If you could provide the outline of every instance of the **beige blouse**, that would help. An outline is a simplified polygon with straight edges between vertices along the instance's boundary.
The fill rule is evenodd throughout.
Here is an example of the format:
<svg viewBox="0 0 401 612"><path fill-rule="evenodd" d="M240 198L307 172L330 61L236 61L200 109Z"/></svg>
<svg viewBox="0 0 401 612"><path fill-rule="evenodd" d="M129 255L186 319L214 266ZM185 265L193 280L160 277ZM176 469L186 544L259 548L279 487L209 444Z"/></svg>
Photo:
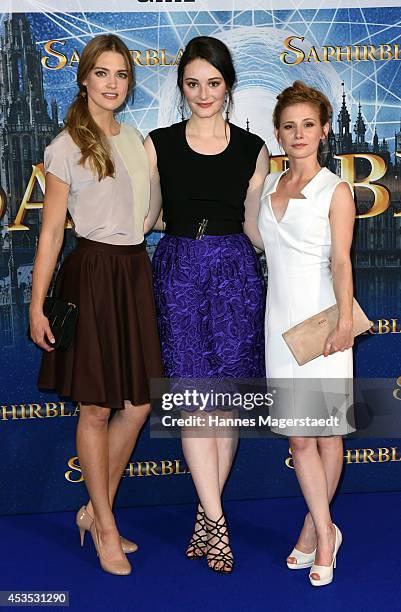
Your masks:
<svg viewBox="0 0 401 612"><path fill-rule="evenodd" d="M115 177L107 177L100 181L87 165L80 165L81 152L66 130L62 131L45 150L44 162L45 172L50 172L69 185L68 208L77 236L100 242L119 245L140 244L144 239L143 229L144 219L148 213L150 192L148 159L143 145L142 138L137 130L127 124L121 124L120 134L108 138L115 167Z"/></svg>

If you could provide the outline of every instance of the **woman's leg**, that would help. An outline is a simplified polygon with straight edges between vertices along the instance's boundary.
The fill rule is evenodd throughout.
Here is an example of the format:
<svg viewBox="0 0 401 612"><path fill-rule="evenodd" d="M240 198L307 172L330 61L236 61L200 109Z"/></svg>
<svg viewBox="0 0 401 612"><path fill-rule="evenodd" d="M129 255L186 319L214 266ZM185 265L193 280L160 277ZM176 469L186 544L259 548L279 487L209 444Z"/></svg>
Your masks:
<svg viewBox="0 0 401 612"><path fill-rule="evenodd" d="M205 516L203 525L195 525L195 531L205 543L205 552L207 552L210 567L218 571L232 571L232 555L229 544L229 540L225 523L221 502L221 492L219 474L218 444L215 436L207 438L191 438L183 436L182 443L184 455L190 470ZM187 554L191 549L191 557L201 553L202 547L194 549L190 545Z"/></svg>
<svg viewBox="0 0 401 612"><path fill-rule="evenodd" d="M134 448L140 431L146 421L150 408L149 404L135 406L127 401L125 404L125 409L117 412L110 421L108 428L108 442L109 464L108 491L110 506L112 508L114 500L120 481ZM87 510L93 517L93 506L91 500L87 506Z"/></svg>
<svg viewBox="0 0 401 612"><path fill-rule="evenodd" d="M220 494L222 494L225 484L230 473L236 451L238 444L238 428L233 428L223 437L216 437L217 443L218 467Z"/></svg>
<svg viewBox="0 0 401 612"><path fill-rule="evenodd" d="M237 443L236 432L229 431L230 437L220 437L216 429L212 427L208 430L209 437L195 437L195 431L186 431L182 438L183 452L188 465L202 506L206 516L210 521L200 524L196 524L193 539L196 533L197 546L193 546L192 539L187 552L191 557L195 557L201 553L203 548L206 553L207 527L213 525L213 521L221 520L211 528L213 536L209 540L211 558L209 562L210 566L217 570L232 571L232 555L229 545L229 540L223 516L221 500L221 494L230 471ZM201 432L197 431L198 435L206 435L206 431Z"/></svg>
<svg viewBox="0 0 401 612"><path fill-rule="evenodd" d="M185 458L188 465L202 506L207 516L216 521L221 516L222 512L220 490L218 455L217 439L214 436L202 438L192 437L184 434L182 438L182 445Z"/></svg>
<svg viewBox="0 0 401 612"><path fill-rule="evenodd" d="M323 437L317 438L318 451L322 461L326 477L329 505L334 495L343 469L343 441L341 437L337 436L331 437ZM316 547L316 533L314 524L310 513L308 512L305 518L304 524L295 547L302 552L309 553L313 551ZM288 557L289 563L296 563L295 557Z"/></svg>
<svg viewBox="0 0 401 612"><path fill-rule="evenodd" d="M88 492L93 504L93 509L101 552L104 559L108 561L121 560L125 558L111 508L109 497L109 457L108 434L108 422L110 414L109 409L93 405L81 405L80 414L77 430L76 439L77 449L80 463Z"/></svg>
<svg viewBox="0 0 401 612"><path fill-rule="evenodd" d="M343 439L339 436L335 436L331 437L321 437L317 439L319 453L324 467L328 488L329 503L331 501L337 488L340 477L342 472L344 459L343 454Z"/></svg>
<svg viewBox="0 0 401 612"><path fill-rule="evenodd" d="M182 430L182 445L185 458L190 469L201 504L208 517L215 520L222 515L221 494L231 469L238 442L238 428L218 426L204 426L200 427L186 428ZM227 418L227 414L215 410L212 415Z"/></svg>
<svg viewBox="0 0 401 612"><path fill-rule="evenodd" d="M317 539L317 548L315 560L316 565L331 565L334 546L335 534L330 514L327 480L322 460L318 451L318 444L316 438L295 437L290 439L293 452L294 465L298 480L315 526ZM311 577L319 579L318 574Z"/></svg>

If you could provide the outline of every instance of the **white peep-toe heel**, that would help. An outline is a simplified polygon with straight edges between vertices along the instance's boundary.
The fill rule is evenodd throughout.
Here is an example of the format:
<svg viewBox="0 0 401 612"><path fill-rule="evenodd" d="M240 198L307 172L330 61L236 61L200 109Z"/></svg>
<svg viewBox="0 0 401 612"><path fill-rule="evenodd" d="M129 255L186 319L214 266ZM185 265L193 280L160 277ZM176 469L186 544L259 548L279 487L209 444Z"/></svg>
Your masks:
<svg viewBox="0 0 401 612"><path fill-rule="evenodd" d="M299 549L294 548L291 553L287 559L287 566L289 569L294 570L310 568L313 564L315 559L316 549L314 549L311 553L307 553L297 550ZM296 563L292 563L288 561L288 558L292 557L296 559Z"/></svg>
<svg viewBox="0 0 401 612"><path fill-rule="evenodd" d="M335 542L333 554L332 562L330 566L312 565L309 575L309 578L312 585L317 587L326 585L330 584L333 580L333 569L336 568L336 559L337 553L342 543L342 536L341 532L335 524L333 524L335 531ZM320 578L317 580L311 577L312 574L318 574Z"/></svg>

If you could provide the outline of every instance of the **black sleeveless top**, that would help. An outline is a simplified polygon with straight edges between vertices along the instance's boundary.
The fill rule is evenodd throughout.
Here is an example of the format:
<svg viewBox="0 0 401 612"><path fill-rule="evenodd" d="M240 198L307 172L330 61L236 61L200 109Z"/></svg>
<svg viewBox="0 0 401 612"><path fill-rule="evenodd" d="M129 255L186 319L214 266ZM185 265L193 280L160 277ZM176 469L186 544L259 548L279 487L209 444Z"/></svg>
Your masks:
<svg viewBox="0 0 401 612"><path fill-rule="evenodd" d="M260 137L230 123L230 140L225 150L219 154L211 155L200 154L191 149L186 139L186 121L164 128L153 130L150 135L157 153L157 163L160 177L163 207L163 219L166 223L166 233L184 236L195 237L202 221L207 220L204 234L221 235L233 233L241 233L244 219L244 202L250 180L254 173L257 159L264 142Z"/></svg>

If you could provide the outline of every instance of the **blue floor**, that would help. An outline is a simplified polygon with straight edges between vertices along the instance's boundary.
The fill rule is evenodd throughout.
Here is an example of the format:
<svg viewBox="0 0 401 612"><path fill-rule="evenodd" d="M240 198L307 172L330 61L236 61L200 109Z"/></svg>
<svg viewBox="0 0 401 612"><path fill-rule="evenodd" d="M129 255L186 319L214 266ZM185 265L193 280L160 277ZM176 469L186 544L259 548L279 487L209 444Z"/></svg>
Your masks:
<svg viewBox="0 0 401 612"><path fill-rule="evenodd" d="M354 612L388 610L401 610L401 492L352 494L338 496L333 507L333 519L342 529L344 541L338 557L334 583L323 588L314 588L309 584L308 571L288 571L283 561L295 542L306 509L301 498L287 498L226 503L236 564L232 575L221 575L211 572L203 560L189 561L182 555L193 524L194 506L185 505L119 509L116 513L121 533L139 542L140 550L131 556L133 571L130 577L117 577L104 573L99 567L91 539L87 537L84 548L79 548L79 538L71 513L7 516L1 517L0 590L61 590L70 592L70 610L82 612L139 612L190 611L225 612L254 611L289 612L346 610Z"/></svg>

